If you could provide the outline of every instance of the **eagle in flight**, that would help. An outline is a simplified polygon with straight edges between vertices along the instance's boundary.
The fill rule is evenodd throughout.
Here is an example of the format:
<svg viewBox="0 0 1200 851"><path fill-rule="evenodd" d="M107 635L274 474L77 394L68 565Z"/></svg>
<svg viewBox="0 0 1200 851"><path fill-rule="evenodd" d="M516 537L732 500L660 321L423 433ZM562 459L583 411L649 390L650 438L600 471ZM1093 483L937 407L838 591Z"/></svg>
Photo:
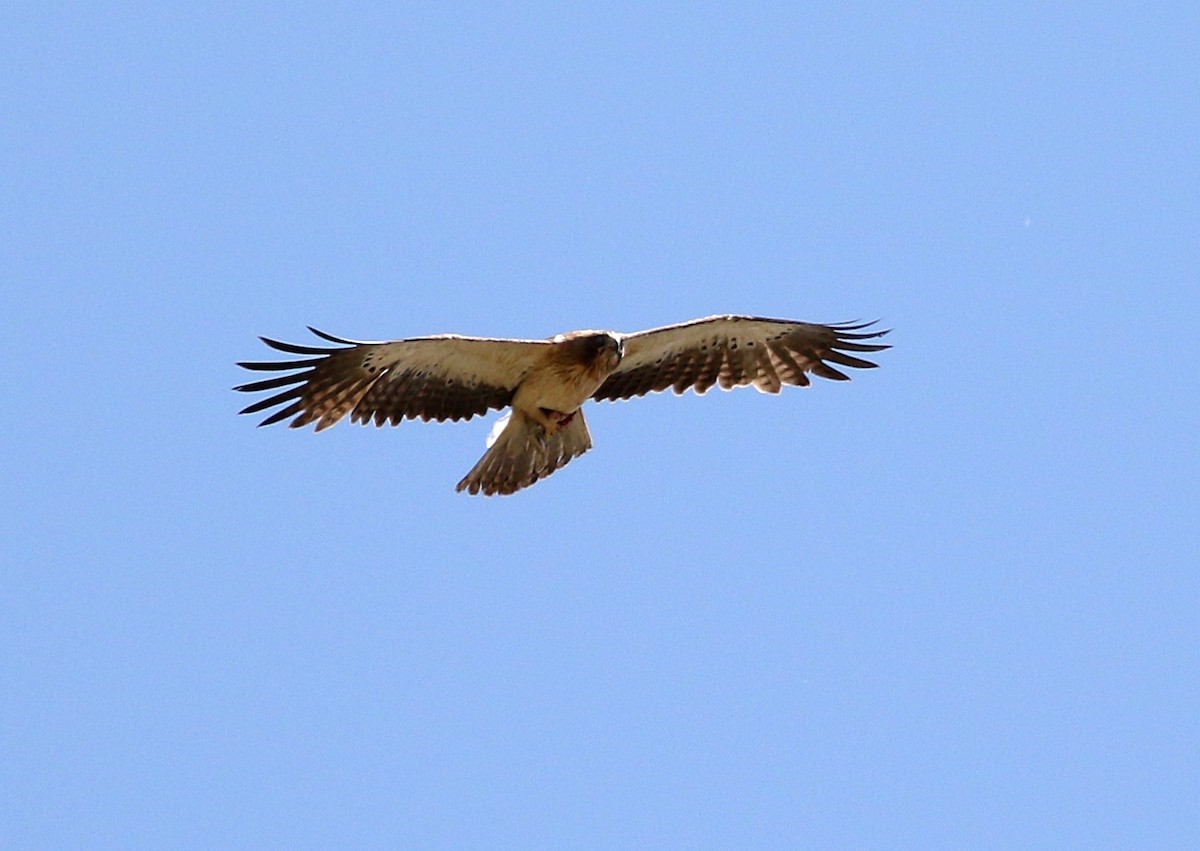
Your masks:
<svg viewBox="0 0 1200 851"><path fill-rule="evenodd" d="M778 393L783 385L808 386L808 372L827 379L848 380L835 366L869 369L878 365L853 354L882 351L890 346L872 342L888 332L870 329L874 323L825 325L736 315L720 315L629 334L591 330L570 332L543 340L469 337L449 334L381 342L361 342L338 338L310 327L310 331L335 347L298 345L260 337L267 346L301 359L238 363L247 370L288 373L236 386L235 390L249 392L283 390L246 406L240 413L249 414L279 407L259 424L268 425L290 418L293 429L314 423L318 433L349 414L352 422L398 425L403 419L465 420L493 409L512 409L493 428L485 454L455 488L474 494L510 494L535 483L593 446L580 406L586 401L626 399L672 388L677 395L691 388L701 395L715 384L724 390L751 384L761 392Z"/></svg>

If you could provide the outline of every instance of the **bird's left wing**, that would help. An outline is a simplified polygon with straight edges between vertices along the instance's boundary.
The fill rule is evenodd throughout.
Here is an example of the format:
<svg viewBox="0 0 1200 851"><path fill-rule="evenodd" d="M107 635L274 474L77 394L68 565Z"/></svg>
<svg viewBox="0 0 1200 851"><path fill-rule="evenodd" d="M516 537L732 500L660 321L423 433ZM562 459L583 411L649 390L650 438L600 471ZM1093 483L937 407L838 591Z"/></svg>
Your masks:
<svg viewBox="0 0 1200 851"><path fill-rule="evenodd" d="M727 315L709 317L685 323L624 335L624 356L616 370L612 372L591 398L602 400L625 399L671 388L679 395L691 388L701 395L715 384L724 389L750 384L762 392L778 393L783 385L809 385L808 373L834 380L848 380L848 376L830 364L856 368L870 368L878 365L846 352L868 353L887 349L887 345L864 342L882 337L887 331L866 331L873 323L824 325L756 317Z"/></svg>
<svg viewBox="0 0 1200 851"><path fill-rule="evenodd" d="M337 347L304 346L261 338L272 349L305 357L295 360L238 363L244 368L256 371L286 371L290 374L243 384L233 389L250 393L289 388L250 405L239 413L254 413L282 405L259 425L267 425L295 416L289 425L296 428L315 422L317 432L332 425L349 413L353 422L397 425L404 418L451 420L467 419L509 405L516 387L552 345L549 341L482 338L443 335L386 342L362 342L343 339L309 328L313 333Z"/></svg>

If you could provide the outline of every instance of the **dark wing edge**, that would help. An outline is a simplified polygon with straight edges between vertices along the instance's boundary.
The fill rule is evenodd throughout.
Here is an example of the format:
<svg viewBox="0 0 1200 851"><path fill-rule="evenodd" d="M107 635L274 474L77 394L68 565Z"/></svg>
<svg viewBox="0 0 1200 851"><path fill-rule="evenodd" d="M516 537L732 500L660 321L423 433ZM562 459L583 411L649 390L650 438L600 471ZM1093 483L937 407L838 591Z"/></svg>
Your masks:
<svg viewBox="0 0 1200 851"><path fill-rule="evenodd" d="M847 381L850 377L831 364L858 369L877 368L876 363L848 353L871 353L890 349L890 345L866 342L884 337L891 329L871 330L879 321L849 322L824 325L754 317L729 317L714 317L645 332L644 345L653 343L655 335L662 335L662 346L649 345L636 359L626 359L591 397L597 400L627 399L671 388L677 395L692 389L702 395L715 384L724 390L751 384L764 393L778 393L783 385L809 386L807 372L831 380ZM765 335L747 335L737 330L738 325L747 331L749 325L773 329ZM689 337L685 345L673 349L671 337L681 331ZM704 334L704 325L713 325L712 333ZM630 335L630 340L643 335Z"/></svg>
<svg viewBox="0 0 1200 851"><path fill-rule="evenodd" d="M361 342L337 337L309 326L310 332L335 346L307 346L260 337L264 344L280 352L303 357L291 360L239 362L238 366L253 371L284 372L290 373L235 386L234 391L256 393L287 388L244 407L238 414L252 414L279 407L259 423L260 428L293 417L288 426L295 429L314 423L318 432L335 424L349 412L352 422L397 425L404 419L464 420L510 404L512 389L479 382L458 381L427 366L405 366L403 360L395 357L394 347L442 342L432 338L391 342Z"/></svg>

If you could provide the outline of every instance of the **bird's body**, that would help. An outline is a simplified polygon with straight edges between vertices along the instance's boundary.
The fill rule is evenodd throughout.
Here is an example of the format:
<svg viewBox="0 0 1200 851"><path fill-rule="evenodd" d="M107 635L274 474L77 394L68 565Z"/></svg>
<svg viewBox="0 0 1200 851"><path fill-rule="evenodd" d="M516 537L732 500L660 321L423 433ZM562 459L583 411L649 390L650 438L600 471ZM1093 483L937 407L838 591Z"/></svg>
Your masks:
<svg viewBox="0 0 1200 851"><path fill-rule="evenodd" d="M244 408L244 414L284 406L263 420L262 426L292 417L292 428L314 423L318 432L349 414L352 421L397 424L404 418L465 420L492 409L512 408L490 440L487 452L456 488L474 493L509 494L529 485L591 448L591 439L580 408L585 401L625 399L671 388L678 394L690 388L702 394L715 384L724 389L750 384L763 392L778 393L783 385L809 385L806 372L841 381L849 377L826 362L866 369L876 365L846 352L875 352L888 346L864 341L881 337L886 331L859 332L868 325L828 325L724 315L626 335L608 331L576 331L546 340L521 340L444 335L385 342L355 342L309 329L338 348L302 346L262 338L272 349L305 356L302 360L240 363L255 371L289 371L286 375L240 385L236 390L252 392L289 388Z"/></svg>
<svg viewBox="0 0 1200 851"><path fill-rule="evenodd" d="M553 338L553 344L521 380L514 394L512 407L527 414L544 426L550 434L566 423L562 421L575 415L582 404L594 394L620 362L623 351L623 341L611 332L579 331Z"/></svg>

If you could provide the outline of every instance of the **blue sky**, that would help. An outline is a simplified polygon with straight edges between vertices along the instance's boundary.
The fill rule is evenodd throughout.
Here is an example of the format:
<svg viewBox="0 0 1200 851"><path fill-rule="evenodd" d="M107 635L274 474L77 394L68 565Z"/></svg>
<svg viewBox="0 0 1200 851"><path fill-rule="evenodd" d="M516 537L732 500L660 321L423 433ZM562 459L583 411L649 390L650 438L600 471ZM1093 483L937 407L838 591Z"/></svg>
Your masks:
<svg viewBox="0 0 1200 851"><path fill-rule="evenodd" d="M1200 661L1196 319L1200 312L1200 10L1192 3L860 4L17 4L0 13L0 248L7 410L1 533L0 844L7 848L380 847L394 848L1181 847L1200 844ZM879 318L894 330L881 369L768 397L747 390L596 405L588 413L596 449L511 499L466 498L452 487L480 456L490 422L293 432L238 416L236 361L264 356L257 334L302 341L306 323L359 340L456 333L540 337L584 326L632 331L721 311L825 321Z"/></svg>

